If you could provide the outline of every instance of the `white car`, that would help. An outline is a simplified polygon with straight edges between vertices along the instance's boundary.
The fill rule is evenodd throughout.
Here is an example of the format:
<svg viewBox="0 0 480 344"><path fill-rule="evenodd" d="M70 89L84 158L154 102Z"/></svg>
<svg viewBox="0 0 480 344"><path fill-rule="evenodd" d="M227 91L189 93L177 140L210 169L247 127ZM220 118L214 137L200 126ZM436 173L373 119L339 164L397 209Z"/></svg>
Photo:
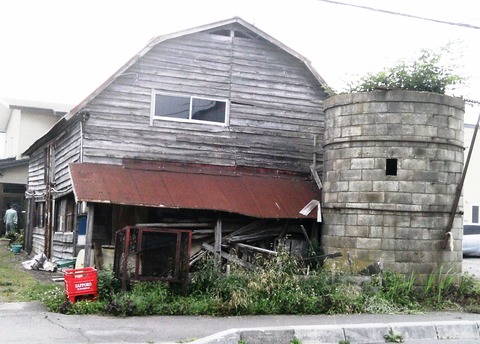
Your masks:
<svg viewBox="0 0 480 344"><path fill-rule="evenodd" d="M462 247L463 255L465 256L480 257L480 226L476 225L464 225L464 234L462 243Z"/></svg>

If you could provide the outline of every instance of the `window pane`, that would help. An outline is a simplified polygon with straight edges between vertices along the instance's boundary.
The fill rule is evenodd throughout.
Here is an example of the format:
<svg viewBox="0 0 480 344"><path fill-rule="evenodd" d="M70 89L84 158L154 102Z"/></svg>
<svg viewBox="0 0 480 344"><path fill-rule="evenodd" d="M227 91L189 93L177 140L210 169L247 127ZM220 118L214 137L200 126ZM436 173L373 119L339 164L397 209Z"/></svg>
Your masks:
<svg viewBox="0 0 480 344"><path fill-rule="evenodd" d="M155 97L155 116L167 117L172 118L189 119L190 99L187 97L171 96L165 95L161 95L157 94Z"/></svg>
<svg viewBox="0 0 480 344"><path fill-rule="evenodd" d="M192 98L192 119L212 122L225 123L226 106L225 102L221 101L206 99Z"/></svg>
<svg viewBox="0 0 480 344"><path fill-rule="evenodd" d="M472 223L479 223L479 206L472 206Z"/></svg>

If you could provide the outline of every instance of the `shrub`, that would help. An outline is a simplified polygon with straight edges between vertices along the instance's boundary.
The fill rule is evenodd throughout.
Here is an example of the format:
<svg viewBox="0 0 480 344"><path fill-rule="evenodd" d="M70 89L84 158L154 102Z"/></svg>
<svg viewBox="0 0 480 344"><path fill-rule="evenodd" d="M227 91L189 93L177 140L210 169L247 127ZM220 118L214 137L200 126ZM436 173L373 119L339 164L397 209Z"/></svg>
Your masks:
<svg viewBox="0 0 480 344"><path fill-rule="evenodd" d="M106 270L97 270L98 281L97 279L98 287L98 299L101 301L106 301L111 299L113 295L119 292L121 288L121 281L114 277L114 271L106 269Z"/></svg>
<svg viewBox="0 0 480 344"><path fill-rule="evenodd" d="M364 92L379 89L399 89L415 91L427 91L441 94L445 94L447 89L463 83L464 79L453 72L454 67L442 65L442 54L449 48L444 48L438 52L427 50L421 50L420 56L408 62L402 61L393 67L385 69L377 73L369 73L355 84L349 87L351 92Z"/></svg>

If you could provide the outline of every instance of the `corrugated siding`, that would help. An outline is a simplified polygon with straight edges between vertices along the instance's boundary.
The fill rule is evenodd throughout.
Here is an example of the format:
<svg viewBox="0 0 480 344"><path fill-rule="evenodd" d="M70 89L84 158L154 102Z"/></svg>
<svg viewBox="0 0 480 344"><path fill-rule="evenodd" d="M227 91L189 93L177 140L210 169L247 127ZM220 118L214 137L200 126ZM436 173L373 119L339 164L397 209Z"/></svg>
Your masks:
<svg viewBox="0 0 480 344"><path fill-rule="evenodd" d="M84 162L104 162L119 163L123 157L222 165L244 165L306 172L313 159L313 136L321 138L323 134L323 119L322 100L326 97L318 82L302 62L263 39L230 38L206 33L196 33L160 43L88 104L91 115L85 126ZM223 127L214 125L155 120L152 128L150 124L150 106L152 89L173 93L231 99L229 126ZM317 154L317 159L321 165L322 156Z"/></svg>

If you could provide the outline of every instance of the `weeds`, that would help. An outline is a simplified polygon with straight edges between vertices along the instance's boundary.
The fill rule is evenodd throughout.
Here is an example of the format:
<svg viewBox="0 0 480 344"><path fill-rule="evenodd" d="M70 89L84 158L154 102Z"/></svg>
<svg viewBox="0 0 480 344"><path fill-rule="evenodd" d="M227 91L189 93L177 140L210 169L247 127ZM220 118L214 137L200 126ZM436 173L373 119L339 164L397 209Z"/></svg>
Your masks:
<svg viewBox="0 0 480 344"><path fill-rule="evenodd" d="M403 337L399 334L394 333L393 330L390 329L389 333L385 335L384 336L385 342L388 343L403 343Z"/></svg>
<svg viewBox="0 0 480 344"><path fill-rule="evenodd" d="M446 300L449 293L453 288L456 275L451 273L451 269L444 273L443 272L443 267L440 267L438 273L433 273L429 275L426 281L425 286L424 292L425 296L431 303L435 305L439 305Z"/></svg>
<svg viewBox="0 0 480 344"><path fill-rule="evenodd" d="M120 291L120 284L111 271L99 271L98 277L99 295L97 302L83 301L72 303L66 300L63 288L51 287L37 290L32 298L40 300L52 311L68 314L87 314L98 313L119 316L166 315L209 315L216 316L266 314L320 314L385 313L412 312L426 310L433 305L438 309L456 304L480 311L480 288L478 283L467 275L461 278L458 285L454 285L455 276L441 269L429 276L424 287L417 286L415 275L406 276L385 270L381 275L361 280L350 274L320 270L310 271L308 275L304 266L287 255L280 253L277 257L260 261L264 270L253 272L237 267L232 267L229 274L222 274L214 269L211 257L206 257L192 274L189 288L190 292L187 296L163 282L132 282L127 291Z"/></svg>

